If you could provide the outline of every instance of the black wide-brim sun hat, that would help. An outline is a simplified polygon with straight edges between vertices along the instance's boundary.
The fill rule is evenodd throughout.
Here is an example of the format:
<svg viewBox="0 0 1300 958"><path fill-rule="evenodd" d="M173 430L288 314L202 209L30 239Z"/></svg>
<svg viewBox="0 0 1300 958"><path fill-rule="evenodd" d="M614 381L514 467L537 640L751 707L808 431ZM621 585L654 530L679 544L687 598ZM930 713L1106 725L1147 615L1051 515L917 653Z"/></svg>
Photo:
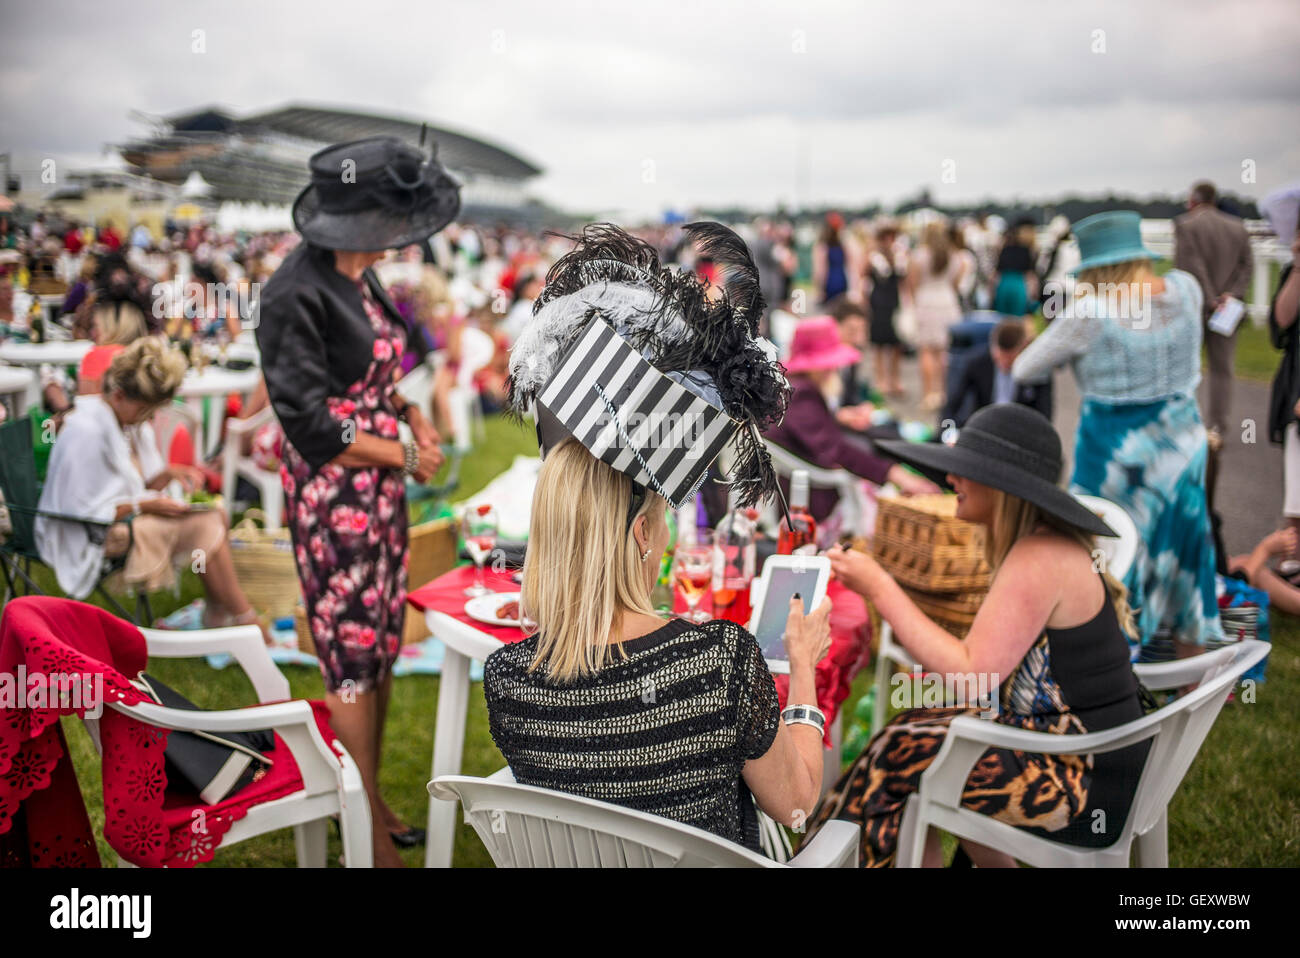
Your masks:
<svg viewBox="0 0 1300 958"><path fill-rule="evenodd" d="M297 196L292 209L293 225L308 242L327 249L370 252L400 248L423 240L450 224L460 212L460 187L436 158L395 137L373 137L329 146L310 157L311 183Z"/></svg>
<svg viewBox="0 0 1300 958"><path fill-rule="evenodd" d="M1113 537L1119 535L1097 515L1058 485L1063 465L1060 439L1050 421L1040 413L1026 406L1008 403L991 405L974 413L959 432L954 445L887 440L878 441L874 445L897 459L975 481L1030 502L1051 517L1095 535Z"/></svg>

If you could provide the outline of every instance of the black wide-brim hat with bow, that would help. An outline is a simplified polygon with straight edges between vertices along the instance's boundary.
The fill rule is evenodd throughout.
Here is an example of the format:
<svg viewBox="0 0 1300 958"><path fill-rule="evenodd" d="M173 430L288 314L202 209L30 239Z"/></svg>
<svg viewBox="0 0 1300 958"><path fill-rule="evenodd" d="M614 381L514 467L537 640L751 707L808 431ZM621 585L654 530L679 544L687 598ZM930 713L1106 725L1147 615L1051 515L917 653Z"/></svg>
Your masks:
<svg viewBox="0 0 1300 958"><path fill-rule="evenodd" d="M1037 411L1019 404L994 404L977 411L960 430L953 447L937 443L917 443L895 440L878 441L874 444L895 458L971 480L1028 501L1051 517L1095 535L1113 537L1119 535L1097 515L1058 485L1063 465L1060 439L1050 421Z"/></svg>
<svg viewBox="0 0 1300 958"><path fill-rule="evenodd" d="M424 240L453 221L460 211L460 187L436 158L399 139L389 136L368 138L330 146L314 154L309 161L311 182L294 201L292 216L295 227L308 242L327 249L370 252L399 248Z"/></svg>

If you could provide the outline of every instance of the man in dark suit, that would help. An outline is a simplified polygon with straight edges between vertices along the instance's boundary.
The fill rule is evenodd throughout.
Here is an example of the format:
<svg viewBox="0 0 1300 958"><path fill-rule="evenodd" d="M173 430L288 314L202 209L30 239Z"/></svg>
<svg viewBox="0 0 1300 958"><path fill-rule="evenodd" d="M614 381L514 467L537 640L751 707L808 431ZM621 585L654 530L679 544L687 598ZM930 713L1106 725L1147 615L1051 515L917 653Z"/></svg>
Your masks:
<svg viewBox="0 0 1300 958"><path fill-rule="evenodd" d="M1244 300L1252 271L1252 255L1248 237L1241 219L1216 209L1216 192L1212 183L1200 182L1192 188L1188 201L1188 212L1174 219L1174 267L1188 272L1197 279L1203 293L1202 314L1203 322L1207 322L1215 310L1230 297ZM1209 378L1207 425L1219 434L1226 433L1234 374L1236 333L1226 337L1207 328L1203 334L1208 356Z"/></svg>
<svg viewBox="0 0 1300 958"><path fill-rule="evenodd" d="M948 397L940 416L941 430L952 424L960 428L976 410L997 402L1012 402L1028 406L1040 412L1050 420L1052 416L1052 386L1050 378L1045 382L1017 384L1010 375L1011 365L1030 340L1025 322L1019 319L1004 319L994 328L990 336L988 349L978 353L967 360L956 388Z"/></svg>

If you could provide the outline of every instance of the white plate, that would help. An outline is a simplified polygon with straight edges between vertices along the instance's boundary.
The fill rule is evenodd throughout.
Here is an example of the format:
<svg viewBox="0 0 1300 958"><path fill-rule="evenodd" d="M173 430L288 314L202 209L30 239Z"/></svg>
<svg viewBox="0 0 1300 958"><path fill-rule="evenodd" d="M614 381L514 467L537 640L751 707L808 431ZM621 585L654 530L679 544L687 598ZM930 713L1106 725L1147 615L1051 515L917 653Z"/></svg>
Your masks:
<svg viewBox="0 0 1300 958"><path fill-rule="evenodd" d="M491 625L521 627L521 620L500 618L496 615L496 611L504 604L513 600L517 602L522 598L520 593L495 592L484 595L473 597L467 601L464 608L467 615L476 620Z"/></svg>

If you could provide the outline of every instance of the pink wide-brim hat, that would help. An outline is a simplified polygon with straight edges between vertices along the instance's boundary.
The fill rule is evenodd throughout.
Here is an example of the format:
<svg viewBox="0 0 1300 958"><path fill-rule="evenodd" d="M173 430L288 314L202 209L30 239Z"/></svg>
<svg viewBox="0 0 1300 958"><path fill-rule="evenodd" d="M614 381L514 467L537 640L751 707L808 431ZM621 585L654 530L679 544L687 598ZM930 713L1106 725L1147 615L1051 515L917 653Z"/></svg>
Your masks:
<svg viewBox="0 0 1300 958"><path fill-rule="evenodd" d="M790 349L789 357L783 364L787 372L792 374L840 368L857 363L861 357L860 350L841 342L837 322L831 315L811 317L803 320L796 326Z"/></svg>

